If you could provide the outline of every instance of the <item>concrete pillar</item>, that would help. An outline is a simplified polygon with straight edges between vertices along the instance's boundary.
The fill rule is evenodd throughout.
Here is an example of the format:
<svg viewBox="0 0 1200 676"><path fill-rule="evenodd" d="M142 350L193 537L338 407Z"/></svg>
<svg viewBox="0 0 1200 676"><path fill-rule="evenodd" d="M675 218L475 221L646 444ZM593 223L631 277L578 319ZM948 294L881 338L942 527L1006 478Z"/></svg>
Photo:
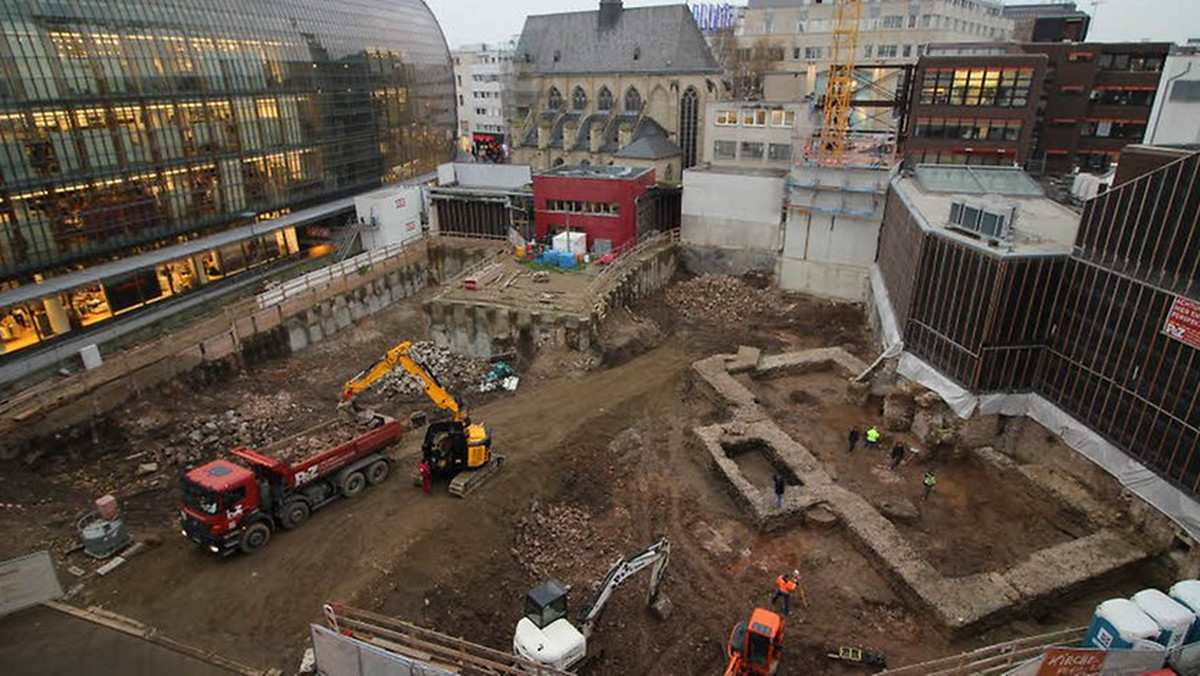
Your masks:
<svg viewBox="0 0 1200 676"><path fill-rule="evenodd" d="M202 256L198 254L192 257L193 264L199 284L203 285L206 284L210 281L207 275L203 262Z"/></svg>
<svg viewBox="0 0 1200 676"><path fill-rule="evenodd" d="M55 335L60 335L68 332L72 329L64 308L60 300L57 296L44 298L43 302L47 315L51 329Z"/></svg>

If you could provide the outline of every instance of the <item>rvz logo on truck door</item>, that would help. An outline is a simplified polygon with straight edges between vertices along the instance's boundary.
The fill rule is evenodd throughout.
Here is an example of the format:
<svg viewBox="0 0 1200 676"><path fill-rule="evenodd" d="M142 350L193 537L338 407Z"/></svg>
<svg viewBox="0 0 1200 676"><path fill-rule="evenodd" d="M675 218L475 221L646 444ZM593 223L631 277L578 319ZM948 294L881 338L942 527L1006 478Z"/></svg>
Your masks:
<svg viewBox="0 0 1200 676"><path fill-rule="evenodd" d="M295 477L295 482L297 486L303 485L317 478L318 474L318 468L314 465L311 469L296 472Z"/></svg>

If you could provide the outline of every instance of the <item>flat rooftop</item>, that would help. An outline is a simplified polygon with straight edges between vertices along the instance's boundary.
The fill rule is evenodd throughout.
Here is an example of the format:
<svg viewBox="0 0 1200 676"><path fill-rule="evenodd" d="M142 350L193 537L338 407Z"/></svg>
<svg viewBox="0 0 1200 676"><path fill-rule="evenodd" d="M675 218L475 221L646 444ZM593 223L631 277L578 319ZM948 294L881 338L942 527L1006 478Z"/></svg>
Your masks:
<svg viewBox="0 0 1200 676"><path fill-rule="evenodd" d="M637 178L652 170L648 168L633 167L625 166L562 165L539 173L538 176L596 179L607 179L630 180Z"/></svg>
<svg viewBox="0 0 1200 676"><path fill-rule="evenodd" d="M731 165L713 164L709 166L699 165L688 168L684 172L729 175L756 176L774 178L785 178L790 171L785 168L757 167L751 167Z"/></svg>
<svg viewBox="0 0 1200 676"><path fill-rule="evenodd" d="M1068 255L1073 247L1080 221L1078 213L1046 197L1042 188L1020 169L1005 167L971 167L960 165L919 165L912 176L897 176L892 182L893 187L924 228L932 230L979 249L1001 255ZM950 220L951 205L957 202L999 213L1015 213L1007 238L997 243L972 236L952 227Z"/></svg>

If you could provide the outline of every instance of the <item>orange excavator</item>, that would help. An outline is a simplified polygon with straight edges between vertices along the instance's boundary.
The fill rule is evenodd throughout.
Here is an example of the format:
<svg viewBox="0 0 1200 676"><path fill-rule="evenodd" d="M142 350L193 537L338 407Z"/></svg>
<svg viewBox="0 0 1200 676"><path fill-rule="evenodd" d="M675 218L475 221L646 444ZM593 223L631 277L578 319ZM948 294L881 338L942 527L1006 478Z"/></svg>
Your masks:
<svg viewBox="0 0 1200 676"><path fill-rule="evenodd" d="M784 630L784 621L778 614L762 608L754 608L748 622L740 623L733 629L727 649L729 660L724 676L769 676L776 673L781 656Z"/></svg>

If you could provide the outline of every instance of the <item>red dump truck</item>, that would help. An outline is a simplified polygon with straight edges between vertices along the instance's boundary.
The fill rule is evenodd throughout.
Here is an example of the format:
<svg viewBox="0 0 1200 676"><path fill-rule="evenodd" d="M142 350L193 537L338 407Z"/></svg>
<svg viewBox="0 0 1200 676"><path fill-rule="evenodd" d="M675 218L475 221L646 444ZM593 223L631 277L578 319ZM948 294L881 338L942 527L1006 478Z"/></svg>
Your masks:
<svg viewBox="0 0 1200 676"><path fill-rule="evenodd" d="M350 421L344 418L332 419L256 451L241 446L230 450L244 465L219 459L189 471L183 480L183 502L180 507L180 525L184 536L215 554L252 553L266 545L277 528L292 530L305 523L311 512L339 497L356 497L367 485L382 483L390 474L392 460L383 453L402 438L402 427L397 420L373 413L366 420Z"/></svg>

